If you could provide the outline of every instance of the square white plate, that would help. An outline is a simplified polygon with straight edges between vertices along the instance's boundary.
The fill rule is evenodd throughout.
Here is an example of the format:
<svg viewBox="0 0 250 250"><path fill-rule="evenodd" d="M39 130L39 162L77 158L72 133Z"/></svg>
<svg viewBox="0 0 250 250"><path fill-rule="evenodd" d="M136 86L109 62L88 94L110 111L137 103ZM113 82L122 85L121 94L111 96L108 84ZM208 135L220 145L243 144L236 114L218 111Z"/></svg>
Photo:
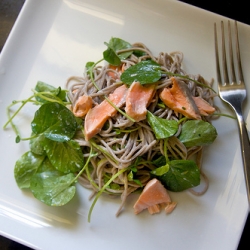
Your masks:
<svg viewBox="0 0 250 250"><path fill-rule="evenodd" d="M36 249L117 249L121 250L154 249L209 249L228 250L237 248L248 213L248 207L236 121L222 116L213 123L218 132L218 137L213 145L205 149L203 168L210 181L210 186L206 194L198 198L187 192L171 194L173 200L179 202L176 208L170 216L163 213L151 216L146 211L137 216L133 214L133 197L129 200L122 214L116 219L115 214L119 206L120 199L100 198L93 210L91 222L87 222L88 211L91 203L88 199L89 191L77 186L77 194L73 201L63 207L48 207L32 197L30 193L19 189L15 183L13 170L16 161L27 149L27 143L15 144L15 135L10 128L0 131L0 234ZM169 52L180 50L185 54L183 66L188 73L201 74L207 81L216 77L215 66L213 32L213 23L226 18L173 0L107 0L103 1L93 0L45 0L41 1L27 0L2 51L0 59L0 106L1 128L7 120L6 108L12 101L27 98L38 80L57 86L63 86L70 75L82 75L84 66L87 61L96 61L100 59L105 48L104 42L112 37L119 37L129 42L143 42L156 54L161 51ZM250 72L246 63L250 61L250 27L244 24L238 23L243 67L246 82L250 82ZM221 108L223 113L232 113L218 98L217 103ZM247 102L244 109L247 120L249 120L249 105ZM18 117L20 124L24 124L29 117Z"/></svg>

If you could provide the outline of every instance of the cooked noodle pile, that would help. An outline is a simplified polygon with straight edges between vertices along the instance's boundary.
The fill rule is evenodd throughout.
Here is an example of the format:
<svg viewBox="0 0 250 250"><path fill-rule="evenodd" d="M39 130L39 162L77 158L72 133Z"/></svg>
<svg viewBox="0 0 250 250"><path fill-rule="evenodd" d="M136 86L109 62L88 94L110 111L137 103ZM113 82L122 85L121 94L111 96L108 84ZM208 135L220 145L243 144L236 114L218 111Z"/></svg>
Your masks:
<svg viewBox="0 0 250 250"><path fill-rule="evenodd" d="M153 132L146 119L139 122L133 122L118 111L117 114L109 119L99 133L90 141L85 140L83 133L78 133L76 140L83 147L83 154L88 157L91 145L95 145L95 150L98 154L90 160L91 168L82 175L80 182L86 188L92 189L94 194L100 190L107 181L119 171L130 166L140 157L139 165L137 167L136 177L140 182L129 181L129 171L121 172L107 188L105 191L110 194L120 195L122 200L120 208L116 215L120 213L129 194L146 185L150 178L150 173L155 167L151 162L154 158L160 154L164 155L164 140L157 140ZM160 64L164 71L178 74L177 79L186 83L193 96L199 96L206 100L210 105L214 106L213 101L215 94L211 89L196 83L197 81L211 88L212 82L207 82L201 75L188 75L182 68L183 55L181 52L165 53L160 53L156 58L143 43L136 43L127 51L132 50L143 51L145 55L138 57L133 54L127 59L122 61L126 69L139 62L150 58ZM73 108L80 96L85 95L91 96L95 104L99 104L104 100L104 96L107 96L122 84L120 77L121 73L107 66L96 66L93 71L94 75L94 81L98 88L95 86L87 73L83 77L73 76L69 78L66 85L69 92L69 97ZM195 159L197 164L201 169L202 147L196 147L186 148L177 137L182 128L180 123L177 134L168 139L167 150L169 159ZM165 74L157 84L157 89L150 105L146 108L156 116L167 119L171 119L179 121L183 115L159 104L159 94L163 88L170 86L172 83L169 76ZM200 171L206 182L205 189L199 192L192 191L197 195L204 193L209 185L206 176ZM114 77L111 77L108 72L113 72ZM189 80L180 76L188 76ZM207 119L212 118L210 116L201 119Z"/></svg>

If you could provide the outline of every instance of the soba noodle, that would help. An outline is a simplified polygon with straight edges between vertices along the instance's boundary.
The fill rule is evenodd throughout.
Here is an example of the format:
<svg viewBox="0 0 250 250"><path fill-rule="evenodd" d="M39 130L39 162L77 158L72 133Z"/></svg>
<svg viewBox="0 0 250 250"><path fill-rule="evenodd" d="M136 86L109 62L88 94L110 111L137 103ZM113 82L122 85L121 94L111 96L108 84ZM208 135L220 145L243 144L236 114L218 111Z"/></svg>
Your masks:
<svg viewBox="0 0 250 250"><path fill-rule="evenodd" d="M118 175L106 189L107 193L120 196L122 201L119 209L117 215L121 212L127 198L130 194L146 185L150 178L150 172L156 167L150 162L160 153L164 155L164 139L157 140L151 128L146 119L139 122L133 122L119 112L114 116L109 118L105 125L92 141L86 141L84 137L83 133L79 132L75 139L83 148L83 154L87 157L89 154L91 145L95 144L95 150L98 154L91 159L91 168L89 168L89 174L85 171L79 181L84 187L93 190L93 195L101 189L106 182L106 178L113 176L121 170L133 165L137 159L142 159L137 166L136 178L139 182L131 181L129 177L129 172L125 171ZM164 71L176 74L177 80L185 82L193 96L200 96L214 107L213 99L215 95L211 88L213 81L209 82L199 75L188 75L182 68L183 55L180 51L169 53L171 54L161 52L157 57L153 56L149 49L143 43L135 43L130 49L119 51L121 53L126 51L135 50L144 52L143 56L139 57L133 54L127 59L121 61L125 66L125 70L141 61L148 59L152 59L158 63ZM99 104L104 100L104 96L108 96L115 89L122 84L120 77L121 73L109 67L109 65L97 66L93 69L94 83L86 71L83 77L75 76L70 77L67 81L66 86L69 91L68 96L72 104L72 110L80 96L85 95L91 96L95 104ZM181 123L176 135L169 138L167 144L168 157L171 159L194 159L201 170L202 158L202 146L187 148L177 137L182 128ZM147 109L156 116L166 119L179 121L184 116L166 107L159 105L159 92L164 88L173 84L167 75L157 83L157 90L152 101ZM204 180L206 184L202 191L198 191L190 190L196 195L201 195L208 189L208 180L204 173L201 171ZM113 72L116 77L111 77L109 72ZM201 117L207 121L212 117Z"/></svg>

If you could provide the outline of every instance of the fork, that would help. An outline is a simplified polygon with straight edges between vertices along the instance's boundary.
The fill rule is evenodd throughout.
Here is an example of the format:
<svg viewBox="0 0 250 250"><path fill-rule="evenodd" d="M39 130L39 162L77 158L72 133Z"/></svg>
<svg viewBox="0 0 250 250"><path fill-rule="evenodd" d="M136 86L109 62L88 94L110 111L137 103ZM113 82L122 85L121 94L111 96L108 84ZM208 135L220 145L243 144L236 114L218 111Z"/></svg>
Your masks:
<svg viewBox="0 0 250 250"><path fill-rule="evenodd" d="M242 109L242 105L247 96L243 75L240 54L239 42L238 33L237 23L238 22L234 21L235 40L235 46L233 46L230 21L228 21L228 46L225 45L225 37L224 24L221 20L221 38L222 42L221 47L221 68L220 65L219 48L218 44L216 22L214 25L215 50L216 66L217 76L219 95L222 100L229 104L234 111L236 115L238 123L239 132L241 148L244 170L246 186L249 208L250 208L250 144L249 140L248 133L243 115ZM234 52L233 47L236 47ZM228 50L228 53L225 51Z"/></svg>

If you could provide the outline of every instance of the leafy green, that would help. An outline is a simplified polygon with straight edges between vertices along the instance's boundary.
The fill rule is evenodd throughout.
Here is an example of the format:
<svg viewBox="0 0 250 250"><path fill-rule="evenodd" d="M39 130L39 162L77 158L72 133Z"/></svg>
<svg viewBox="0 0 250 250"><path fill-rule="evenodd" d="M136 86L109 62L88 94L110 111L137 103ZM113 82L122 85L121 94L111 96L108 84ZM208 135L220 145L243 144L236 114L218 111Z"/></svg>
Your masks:
<svg viewBox="0 0 250 250"><path fill-rule="evenodd" d="M157 82L161 77L161 66L157 63L155 61L149 60L145 60L147 61L142 61L132 66L131 66L122 73L121 77L121 81L127 84L131 84L136 81L141 83L139 84L148 84Z"/></svg>
<svg viewBox="0 0 250 250"><path fill-rule="evenodd" d="M160 155L160 156L152 161L152 164L156 166L156 167L160 167L166 164L166 157L164 155Z"/></svg>
<svg viewBox="0 0 250 250"><path fill-rule="evenodd" d="M151 171L152 174L157 176L161 176L168 172L169 170L169 164L165 164L165 165L159 167Z"/></svg>
<svg viewBox="0 0 250 250"><path fill-rule="evenodd" d="M42 143L46 152L47 155L52 165L58 170L64 173L73 173L78 171L83 167L84 163L84 158L80 146L76 141L72 140L64 142L59 142L50 140L46 138L45 139Z"/></svg>
<svg viewBox="0 0 250 250"><path fill-rule="evenodd" d="M14 174L16 182L19 188L23 189L24 188L29 188L30 186L30 180L33 174L36 173L37 170L42 163L45 157L46 156L37 155L31 152L32 151L27 151L29 152L24 153L16 162L14 170Z"/></svg>
<svg viewBox="0 0 250 250"><path fill-rule="evenodd" d="M35 87L35 89L39 94L39 92L43 92L43 93L47 92L48 93L44 95L49 98L55 99L59 98L61 100L66 102L67 100L67 92L66 90L62 90L61 87L56 88L53 86L48 84L41 81L38 81ZM35 96L36 100L42 103L43 103L50 102L39 95Z"/></svg>
<svg viewBox="0 0 250 250"><path fill-rule="evenodd" d="M53 171L45 171L47 172L37 173L32 176L30 184L30 188L34 196L39 200L48 205L53 206L60 206L64 205L70 201L74 196L76 191L76 187L71 184L74 184L75 176L71 173L64 175L60 175L60 173Z"/></svg>
<svg viewBox="0 0 250 250"><path fill-rule="evenodd" d="M167 164L169 166L169 170L165 173L162 175L157 175L156 178L158 178L167 189L171 191L178 192L197 186L200 184L200 171L198 167L194 161L190 160L174 160L167 162Z"/></svg>
<svg viewBox="0 0 250 250"><path fill-rule="evenodd" d="M131 44L119 38L111 38L108 44L105 41L105 46L106 44L108 48L103 52L103 57L106 61L112 65L118 66L121 64L121 60L124 59L125 59L131 55L132 53L132 51L120 53L121 54L117 54L118 51L124 49L131 48Z"/></svg>
<svg viewBox="0 0 250 250"><path fill-rule="evenodd" d="M52 103L46 103L41 106L36 112L33 120L31 123L32 130L34 134L39 134L43 133L45 137L55 141L61 142L69 140L73 137L76 131L78 125L75 118L73 114L69 109L62 105L53 101Z"/></svg>
<svg viewBox="0 0 250 250"><path fill-rule="evenodd" d="M30 139L29 145L30 147L30 151L34 153L35 154L42 155L46 154L46 153L42 144L42 142L44 139L45 138L43 134L41 134L35 137Z"/></svg>
<svg viewBox="0 0 250 250"><path fill-rule="evenodd" d="M161 118L158 117L154 115L149 111L147 111L147 117L146 115L147 120L151 127L157 139L162 139L167 138L172 136L177 132L178 128L178 122L174 120L169 120Z"/></svg>
<svg viewBox="0 0 250 250"><path fill-rule="evenodd" d="M211 144L215 140L217 136L217 132L214 126L213 126L208 122L206 122L202 120L190 120L186 122L185 122L182 127L182 131L179 137L179 140L187 147L198 146L202 146Z"/></svg>

